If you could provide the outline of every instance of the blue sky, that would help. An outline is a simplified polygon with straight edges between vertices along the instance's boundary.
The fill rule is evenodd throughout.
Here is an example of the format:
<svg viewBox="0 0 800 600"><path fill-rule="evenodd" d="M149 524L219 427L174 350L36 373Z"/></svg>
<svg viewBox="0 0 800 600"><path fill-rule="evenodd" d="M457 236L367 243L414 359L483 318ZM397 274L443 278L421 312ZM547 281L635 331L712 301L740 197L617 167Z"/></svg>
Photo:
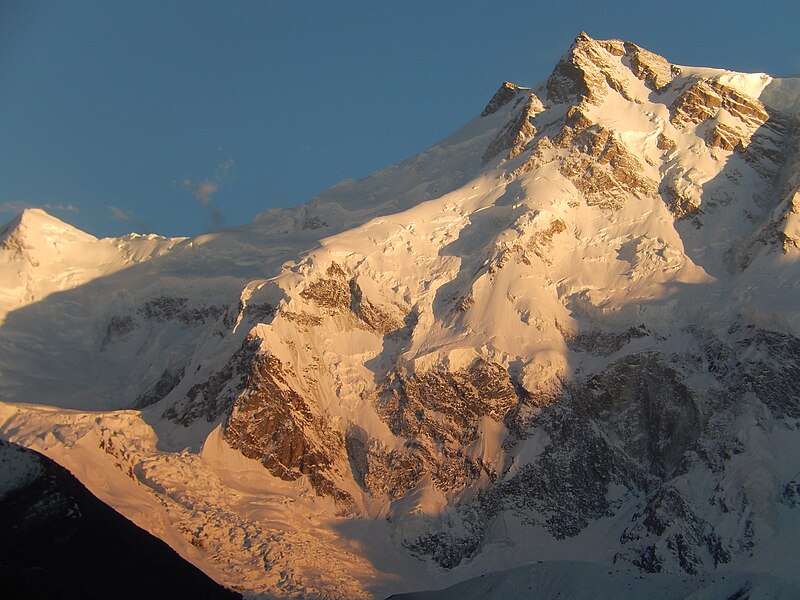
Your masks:
<svg viewBox="0 0 800 600"><path fill-rule="evenodd" d="M0 223L10 219L24 206L37 206L97 236L119 235L131 231L187 236L247 222L271 206L296 206L344 178L359 178L425 149L477 114L503 79L530 86L544 79L581 29L596 38L616 37L631 40L678 63L787 75L800 73L800 2L790 1L750 3L722 0L611 2L367 1L157 2L1 0L0 5Z"/></svg>

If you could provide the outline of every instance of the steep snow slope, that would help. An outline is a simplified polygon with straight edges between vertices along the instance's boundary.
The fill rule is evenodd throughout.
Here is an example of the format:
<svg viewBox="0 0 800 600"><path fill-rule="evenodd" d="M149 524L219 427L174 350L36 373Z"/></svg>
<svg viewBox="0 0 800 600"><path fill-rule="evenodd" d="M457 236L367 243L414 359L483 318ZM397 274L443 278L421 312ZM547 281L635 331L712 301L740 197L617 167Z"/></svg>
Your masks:
<svg viewBox="0 0 800 600"><path fill-rule="evenodd" d="M748 573L776 589L799 588L798 559L789 549L798 534L800 400L794 383L800 374L797 202L800 198L797 80L675 65L629 42L593 40L582 33L545 82L531 89L505 82L480 115L437 146L361 181L344 182L298 209L269 211L250 225L194 239L95 240L41 213L27 213L3 232L3 275L16 284L3 300L8 314L0 332L0 430L9 439L43 452L73 470L93 491L229 585L253 595L359 597L441 587L478 574L540 561L580 561L587 573L632 569L651 573L636 586L677 585L686 594L704 587L675 577ZM560 582L560 563L550 563L547 577Z"/></svg>

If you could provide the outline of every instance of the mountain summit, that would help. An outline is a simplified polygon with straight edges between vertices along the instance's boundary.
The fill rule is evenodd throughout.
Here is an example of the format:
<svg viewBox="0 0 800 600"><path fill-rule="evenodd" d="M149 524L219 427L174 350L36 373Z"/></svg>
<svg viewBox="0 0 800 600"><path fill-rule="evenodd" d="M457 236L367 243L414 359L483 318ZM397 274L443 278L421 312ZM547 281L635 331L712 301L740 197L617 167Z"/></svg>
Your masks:
<svg viewBox="0 0 800 600"><path fill-rule="evenodd" d="M545 82L529 88L505 81L479 115L446 139L411 159L361 180L343 182L299 208L268 211L250 225L188 240L132 236L114 241L80 237L82 267L76 272L67 258L25 263L26 290L54 277L48 265L59 264L65 276L56 292L2 297L7 317L0 330L0 433L11 441L36 449L67 467L91 490L225 584L255 597L371 597L448 585L482 573L538 563L512 580L560 581L566 570L600 586L633 582L653 596L800 589L795 542L800 532L800 337L800 222L800 79L681 66L626 41L592 39L582 32ZM18 245L3 243L0 265L18 260ZM52 245L48 257L68 256Z"/></svg>

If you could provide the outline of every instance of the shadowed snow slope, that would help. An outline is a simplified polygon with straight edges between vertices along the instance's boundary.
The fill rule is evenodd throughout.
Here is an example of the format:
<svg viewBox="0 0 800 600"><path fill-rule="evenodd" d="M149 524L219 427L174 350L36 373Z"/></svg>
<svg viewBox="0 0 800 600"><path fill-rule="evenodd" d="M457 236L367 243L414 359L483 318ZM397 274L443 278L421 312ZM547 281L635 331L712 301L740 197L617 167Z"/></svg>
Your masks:
<svg viewBox="0 0 800 600"><path fill-rule="evenodd" d="M187 240L142 236L97 240L39 211L27 211L0 232L0 375L0 432L4 438L40 451L68 468L93 492L220 581L253 597L370 597L444 587L484 573L538 563L508 583L584 592L564 574L574 568L614 597L646 595L663 587L679 595L737 593L749 583L777 592L800 588L794 541L800 533L800 310L800 143L797 80L678 65L626 41L594 40L581 33L545 82L530 88L505 82L479 115L438 145L363 180L344 182L297 209L270 210L248 225Z"/></svg>

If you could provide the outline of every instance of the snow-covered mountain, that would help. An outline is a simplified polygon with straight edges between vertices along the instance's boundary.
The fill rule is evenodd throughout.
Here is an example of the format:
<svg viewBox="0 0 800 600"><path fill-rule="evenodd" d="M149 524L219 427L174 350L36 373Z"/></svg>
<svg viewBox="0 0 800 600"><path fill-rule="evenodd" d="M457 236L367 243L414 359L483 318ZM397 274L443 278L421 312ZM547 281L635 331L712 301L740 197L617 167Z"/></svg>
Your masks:
<svg viewBox="0 0 800 600"><path fill-rule="evenodd" d="M217 580L252 597L370 597L443 587L490 571L536 565L513 580L558 582L572 569L600 585L661 586L687 594L699 591L702 577L722 578L780 591L800 589L800 556L793 548L800 532L800 294L800 79L679 66L626 41L595 41L582 33L545 82L530 89L505 82L479 115L438 145L363 180L344 182L299 208L269 211L249 225L187 240L140 236L98 240L38 211L28 211L1 232L0 435L55 459L113 507L162 539Z"/></svg>

